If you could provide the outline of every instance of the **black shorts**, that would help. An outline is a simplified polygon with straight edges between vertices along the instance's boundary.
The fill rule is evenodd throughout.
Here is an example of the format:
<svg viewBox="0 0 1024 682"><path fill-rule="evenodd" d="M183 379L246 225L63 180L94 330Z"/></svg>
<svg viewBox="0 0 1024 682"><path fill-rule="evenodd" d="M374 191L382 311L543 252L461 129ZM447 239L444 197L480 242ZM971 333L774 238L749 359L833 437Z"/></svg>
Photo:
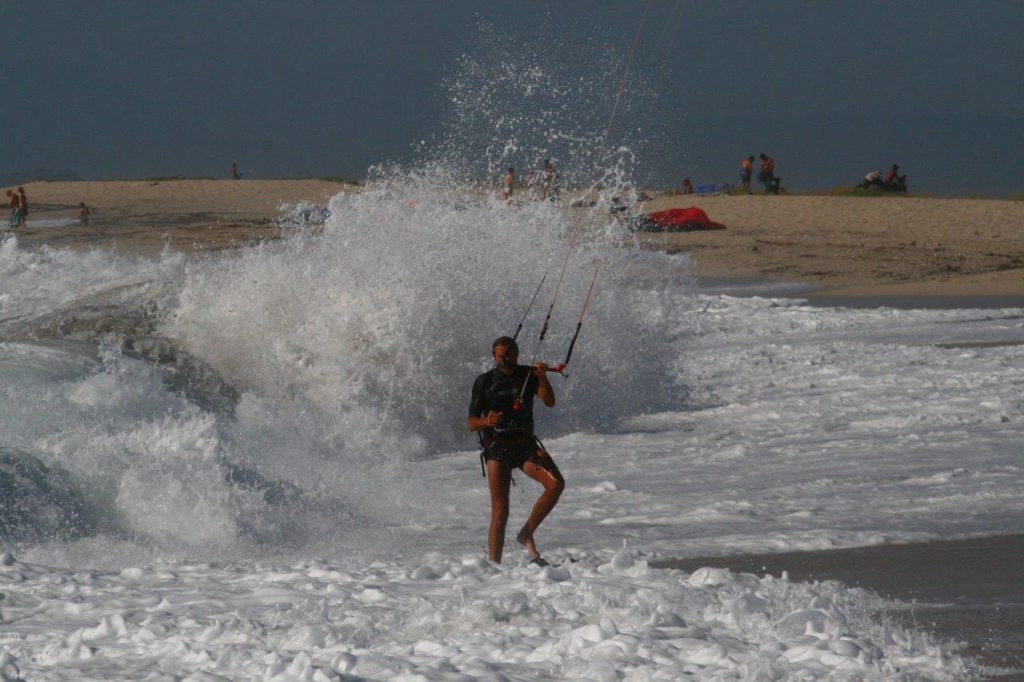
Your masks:
<svg viewBox="0 0 1024 682"><path fill-rule="evenodd" d="M488 461L497 461L513 469L520 468L528 461L534 457L539 445L531 438L526 443L506 444L494 444L482 451L481 458Z"/></svg>

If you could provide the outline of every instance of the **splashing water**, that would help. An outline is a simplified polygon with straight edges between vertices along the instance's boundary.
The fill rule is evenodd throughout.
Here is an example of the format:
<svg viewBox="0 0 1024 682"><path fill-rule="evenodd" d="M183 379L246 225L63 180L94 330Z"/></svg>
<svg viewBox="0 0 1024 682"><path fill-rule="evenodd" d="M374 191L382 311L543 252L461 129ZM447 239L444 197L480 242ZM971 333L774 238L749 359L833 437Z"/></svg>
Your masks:
<svg viewBox="0 0 1024 682"><path fill-rule="evenodd" d="M646 412L685 409L688 395L674 368L678 336L673 318L691 304L683 287L651 284L652 269L676 282L684 258L638 252L626 231L604 210L612 196L629 196L635 159L626 134L603 138L621 59L596 58L583 79L574 72L581 58L556 47L515 55L510 44L462 60L446 85L452 109L445 132L413 168L376 168L365 191L335 196L327 210L301 204L290 211L284 241L191 261L167 252L158 262L120 258L111 253L25 252L5 241L0 264L29 295L7 300L4 339L64 337L70 329L83 341L104 343L102 350L63 347L45 352L25 346L0 348L0 372L33 356L52 376L24 375L20 390L46 393L47 420L39 420L39 405L13 403L7 419L17 437L4 455L12 499L27 499L36 490L65 490L68 501L16 519L9 537L56 540L67 551L92 535L188 557L316 547L325 555L354 548L371 555L388 542L389 529L440 514L430 495L409 478L408 464L476 446L464 423L474 376L490 366L490 341L513 330L544 273L551 273L521 334L522 360L562 361L595 266L601 264L601 276L567 378L554 378L559 408L536 415L542 438L578 431L614 429L621 420ZM553 157L568 195L577 182L598 205L577 211L548 201L501 201L479 181L509 162L531 163ZM568 264L546 340L538 342L538 332L567 253ZM646 279L634 276L641 259ZM27 516L52 520L34 525Z"/></svg>

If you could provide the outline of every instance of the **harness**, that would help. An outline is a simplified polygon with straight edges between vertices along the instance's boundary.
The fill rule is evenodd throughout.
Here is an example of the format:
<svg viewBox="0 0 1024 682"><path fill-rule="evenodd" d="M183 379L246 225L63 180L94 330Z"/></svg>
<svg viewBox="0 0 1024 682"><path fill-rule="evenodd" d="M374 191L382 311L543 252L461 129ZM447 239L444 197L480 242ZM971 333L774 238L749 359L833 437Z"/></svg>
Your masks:
<svg viewBox="0 0 1024 682"><path fill-rule="evenodd" d="M510 469L516 468L510 462L512 450L529 448L529 454L523 459L523 463L532 459L538 448L546 453L546 449L542 442L529 430L522 428L509 428L505 429L490 429L491 433L487 435L482 431L478 433L481 447L480 458L482 477L486 478L486 461L489 453L493 455L490 459L494 459ZM511 479L512 485L517 485L513 475Z"/></svg>

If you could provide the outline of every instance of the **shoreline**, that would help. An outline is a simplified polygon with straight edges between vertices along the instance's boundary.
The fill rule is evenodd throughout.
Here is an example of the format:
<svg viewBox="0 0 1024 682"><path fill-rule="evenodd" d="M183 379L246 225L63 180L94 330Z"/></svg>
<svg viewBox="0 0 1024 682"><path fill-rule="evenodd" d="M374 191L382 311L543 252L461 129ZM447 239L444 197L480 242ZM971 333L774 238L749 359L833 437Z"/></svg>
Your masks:
<svg viewBox="0 0 1024 682"><path fill-rule="evenodd" d="M0 231L5 236L13 233L26 246L80 249L110 248L129 255L156 257L166 248L190 254L230 249L278 239L283 235L280 220L286 216L283 206L307 202L321 207L340 192L359 191L358 186L347 182L315 179L303 180L244 180L154 179L135 181L34 182L25 185L29 203L29 214L25 229ZM78 219L79 202L85 202L91 212L88 225L82 225Z"/></svg>
<svg viewBox="0 0 1024 682"><path fill-rule="evenodd" d="M895 299L1010 296L1024 296L1024 201L1003 199L781 195L702 196L663 194L636 207L645 212L692 206L706 210L711 219L728 225L725 230L676 233L643 233L637 236L642 248L689 255L691 274L700 279L742 279L798 285L802 297L844 305L859 299ZM27 228L16 233L23 245L81 249L114 248L127 254L155 256L166 247L188 253L217 251L280 238L283 207L305 201L321 207L340 192L360 191L360 185L333 179L217 179L154 179L146 180L35 182L25 184L30 210ZM85 202L92 211L89 226L77 223L78 202Z"/></svg>
<svg viewBox="0 0 1024 682"><path fill-rule="evenodd" d="M904 625L913 625L931 632L943 640L962 643L957 652L985 666L1014 671L992 679L1024 680L1024 600L1018 566L1010 558L1024 556L1024 533L953 540L944 540L813 551L662 560L650 563L653 568L680 569L689 573L706 566L728 569L733 572L780 576L785 570L793 581L837 580L849 586L868 588L886 598L901 601L905 606L895 605L883 613Z"/></svg>

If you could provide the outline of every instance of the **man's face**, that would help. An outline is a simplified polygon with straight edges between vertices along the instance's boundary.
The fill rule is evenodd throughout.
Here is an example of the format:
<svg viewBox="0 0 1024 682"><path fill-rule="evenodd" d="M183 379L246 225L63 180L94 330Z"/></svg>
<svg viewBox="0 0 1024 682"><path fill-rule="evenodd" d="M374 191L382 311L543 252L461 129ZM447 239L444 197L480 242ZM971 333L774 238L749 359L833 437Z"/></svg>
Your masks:
<svg viewBox="0 0 1024 682"><path fill-rule="evenodd" d="M493 354L496 365L503 368L515 366L518 358L518 352L510 347L505 345L499 345L493 349Z"/></svg>

